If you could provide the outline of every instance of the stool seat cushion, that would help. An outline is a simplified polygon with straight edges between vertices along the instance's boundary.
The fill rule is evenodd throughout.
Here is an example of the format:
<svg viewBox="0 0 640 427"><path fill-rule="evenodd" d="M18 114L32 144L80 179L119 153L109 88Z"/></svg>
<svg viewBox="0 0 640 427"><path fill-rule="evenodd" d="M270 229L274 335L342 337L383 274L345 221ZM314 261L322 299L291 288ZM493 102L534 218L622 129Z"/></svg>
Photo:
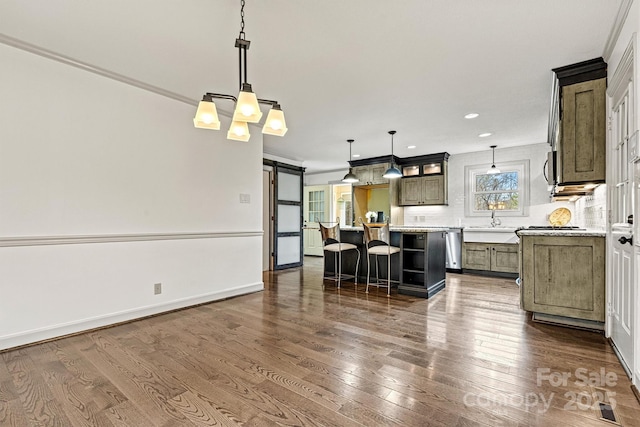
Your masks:
<svg viewBox="0 0 640 427"><path fill-rule="evenodd" d="M355 245L348 243L332 243L334 244L329 244L325 246L324 245L324 250L332 252L338 252L357 249L356 245Z"/></svg>
<svg viewBox="0 0 640 427"><path fill-rule="evenodd" d="M372 255L386 255L398 253L400 252L400 248L392 246L380 245L376 246L375 246L368 248L368 253Z"/></svg>

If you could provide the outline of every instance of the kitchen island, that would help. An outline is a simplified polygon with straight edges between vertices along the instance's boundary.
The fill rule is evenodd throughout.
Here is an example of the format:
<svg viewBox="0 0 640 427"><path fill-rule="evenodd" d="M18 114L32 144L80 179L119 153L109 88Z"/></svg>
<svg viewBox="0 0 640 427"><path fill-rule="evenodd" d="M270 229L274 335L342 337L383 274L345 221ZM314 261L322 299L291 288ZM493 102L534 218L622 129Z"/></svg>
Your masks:
<svg viewBox="0 0 640 427"><path fill-rule="evenodd" d="M390 226L391 245L401 248L400 254L391 256L391 280L398 284L398 293L428 298L445 288L446 260L446 234L449 228L443 227ZM362 255L357 273L358 283L366 284L368 260L364 243L364 233L362 225L351 227L341 227L341 242L355 244ZM344 252L342 260L342 271L351 275L355 270L357 257L355 253ZM387 264L387 257L379 257L378 268L380 281L386 280ZM334 272L334 264L333 257L326 256L324 266L325 272L330 273ZM371 265L371 272L372 280L375 276L375 265Z"/></svg>

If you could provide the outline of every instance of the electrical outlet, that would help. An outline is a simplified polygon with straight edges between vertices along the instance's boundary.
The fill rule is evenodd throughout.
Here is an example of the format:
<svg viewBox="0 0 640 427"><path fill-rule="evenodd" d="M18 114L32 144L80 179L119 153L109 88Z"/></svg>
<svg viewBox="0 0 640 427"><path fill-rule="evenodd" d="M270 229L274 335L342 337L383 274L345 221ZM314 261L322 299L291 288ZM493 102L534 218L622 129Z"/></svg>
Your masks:
<svg viewBox="0 0 640 427"><path fill-rule="evenodd" d="M250 194L246 194L242 193L240 195L240 203L250 203Z"/></svg>
<svg viewBox="0 0 640 427"><path fill-rule="evenodd" d="M161 283L157 283L155 284L154 285L154 294L157 295L162 293L162 285Z"/></svg>

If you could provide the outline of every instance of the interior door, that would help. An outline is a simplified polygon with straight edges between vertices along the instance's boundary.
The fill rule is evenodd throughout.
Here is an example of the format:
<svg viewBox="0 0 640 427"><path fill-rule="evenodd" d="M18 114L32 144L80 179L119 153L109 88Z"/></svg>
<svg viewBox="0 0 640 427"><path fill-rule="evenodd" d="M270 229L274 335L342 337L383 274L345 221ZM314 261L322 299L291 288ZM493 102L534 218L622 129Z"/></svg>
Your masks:
<svg viewBox="0 0 640 427"><path fill-rule="evenodd" d="M303 261L302 210L303 203L302 198L302 168L282 164L277 162L273 162L275 179L274 228L274 270L277 270L301 266Z"/></svg>
<svg viewBox="0 0 640 427"><path fill-rule="evenodd" d="M268 169L263 169L263 269L262 267L263 272L273 270L273 190L274 186L273 175L273 170L270 166Z"/></svg>
<svg viewBox="0 0 640 427"><path fill-rule="evenodd" d="M608 320L608 329L613 345L628 373L633 377L634 367L634 348L636 293L634 281L633 246L632 242L633 230L628 220L633 213L633 190L634 172L633 163L629 160L630 132L634 122L633 105L630 98L632 85L630 82L627 89L614 106L610 120L609 161L608 191L611 215L609 241L610 254L608 258L609 286L610 294L608 300L609 315ZM637 139L637 131L633 137Z"/></svg>
<svg viewBox="0 0 640 427"><path fill-rule="evenodd" d="M330 197L331 189L329 185L319 185L315 186L308 186L304 187L304 201L303 205L304 215L304 255L319 256L323 256L323 245L319 229L318 222L335 221L335 218L330 218Z"/></svg>

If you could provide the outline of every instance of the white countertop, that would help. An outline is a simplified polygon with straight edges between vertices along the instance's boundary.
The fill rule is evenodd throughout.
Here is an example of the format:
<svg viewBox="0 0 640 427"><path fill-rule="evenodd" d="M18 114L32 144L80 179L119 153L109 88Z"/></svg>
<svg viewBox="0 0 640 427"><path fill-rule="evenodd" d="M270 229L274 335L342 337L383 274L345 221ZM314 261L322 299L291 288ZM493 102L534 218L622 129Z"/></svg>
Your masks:
<svg viewBox="0 0 640 427"><path fill-rule="evenodd" d="M587 229L554 229L522 229L515 232L519 236L543 236L576 237L584 236L585 237L605 237L607 232L603 230Z"/></svg>

